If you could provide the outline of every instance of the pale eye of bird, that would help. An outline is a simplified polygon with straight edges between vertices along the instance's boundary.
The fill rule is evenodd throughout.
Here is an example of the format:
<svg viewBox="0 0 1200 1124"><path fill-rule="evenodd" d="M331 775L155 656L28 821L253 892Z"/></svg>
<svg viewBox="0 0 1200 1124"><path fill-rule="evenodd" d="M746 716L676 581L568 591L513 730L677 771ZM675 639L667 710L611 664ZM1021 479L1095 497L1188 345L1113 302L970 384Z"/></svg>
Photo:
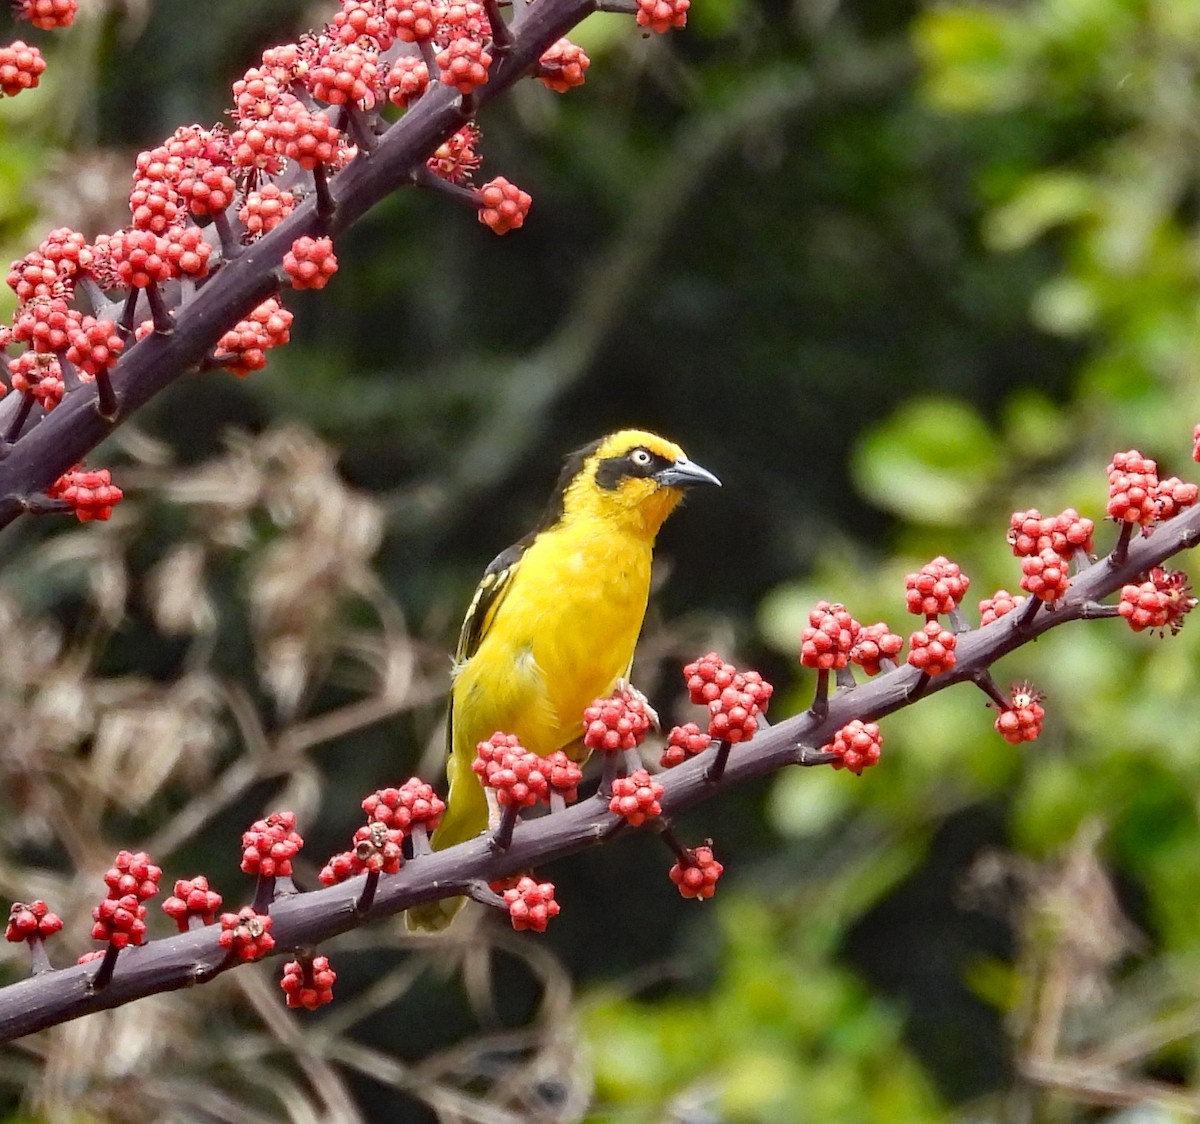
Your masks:
<svg viewBox="0 0 1200 1124"><path fill-rule="evenodd" d="M652 461L652 456L646 449L638 448L631 452L630 457L631 463L639 467L645 467L650 465Z"/></svg>

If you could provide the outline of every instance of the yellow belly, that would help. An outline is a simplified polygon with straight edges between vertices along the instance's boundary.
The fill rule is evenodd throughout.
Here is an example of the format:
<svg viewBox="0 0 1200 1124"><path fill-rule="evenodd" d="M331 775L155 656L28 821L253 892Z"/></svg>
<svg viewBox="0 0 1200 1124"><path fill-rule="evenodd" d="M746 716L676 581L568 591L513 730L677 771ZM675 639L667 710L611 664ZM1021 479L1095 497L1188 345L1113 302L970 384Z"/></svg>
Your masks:
<svg viewBox="0 0 1200 1124"><path fill-rule="evenodd" d="M580 532L535 540L521 560L519 571L474 655L458 670L453 687L453 750L450 764L450 807L438 833L439 849L486 829L486 803L472 767L476 744L498 730L517 735L524 747L543 756L576 741L582 734L582 711L597 697L609 693L618 678L627 674L643 619L649 590L652 547L638 536Z"/></svg>

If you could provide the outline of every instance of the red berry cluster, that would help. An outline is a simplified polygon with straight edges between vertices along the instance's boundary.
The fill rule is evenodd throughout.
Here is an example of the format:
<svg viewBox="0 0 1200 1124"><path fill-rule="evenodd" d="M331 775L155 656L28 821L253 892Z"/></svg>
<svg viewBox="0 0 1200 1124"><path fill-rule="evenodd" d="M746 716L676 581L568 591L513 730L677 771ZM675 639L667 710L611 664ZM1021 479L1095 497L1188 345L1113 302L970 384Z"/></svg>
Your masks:
<svg viewBox="0 0 1200 1124"><path fill-rule="evenodd" d="M332 239L327 237L316 239L306 236L295 240L283 260L283 268L290 278L294 289L323 289L338 268L337 258L333 251Z"/></svg>
<svg viewBox="0 0 1200 1124"><path fill-rule="evenodd" d="M480 41L464 36L454 40L435 55L440 72L440 80L466 96L488 81L488 73L493 58Z"/></svg>
<svg viewBox="0 0 1200 1124"><path fill-rule="evenodd" d="M230 956L242 961L251 961L259 959L274 948L275 942L269 931L273 923L269 914L259 914L250 906L246 906L236 913L225 913L220 915L221 931L218 936L218 943Z"/></svg>
<svg viewBox="0 0 1200 1124"><path fill-rule="evenodd" d="M77 468L61 476L48 490L49 498L61 500L71 508L81 522L110 519L113 507L123 498L123 491L111 482L111 472L106 469L88 470Z"/></svg>
<svg viewBox="0 0 1200 1124"><path fill-rule="evenodd" d="M686 723L671 730L668 736L666 746L660 758L660 766L665 769L679 765L689 758L698 754L710 746L712 739L711 735L703 731L694 723Z"/></svg>
<svg viewBox="0 0 1200 1124"><path fill-rule="evenodd" d="M1143 457L1136 449L1115 454L1108 468L1109 484L1109 498L1106 509L1108 515L1116 521L1148 526L1156 519L1158 512L1156 497L1159 482L1156 461Z"/></svg>
<svg viewBox="0 0 1200 1124"><path fill-rule="evenodd" d="M894 661L902 650L904 641L900 635L893 633L885 622L878 622L868 626L860 626L849 654L850 660L862 667L867 676L874 676L882 670L883 660Z"/></svg>
<svg viewBox="0 0 1200 1124"><path fill-rule="evenodd" d="M1170 519L1184 509L1194 505L1200 492L1200 487L1194 483L1185 482L1176 477L1171 477L1160 481L1155 494L1156 503L1158 508L1157 519L1161 521Z"/></svg>
<svg viewBox="0 0 1200 1124"><path fill-rule="evenodd" d="M476 749L477 755L472 766L484 785L493 789L501 806L532 807L540 800L548 799L550 790L549 779L542 769L542 759L537 755L524 749L514 735L497 732L488 740L478 743Z"/></svg>
<svg viewBox="0 0 1200 1124"><path fill-rule="evenodd" d="M522 226L531 206L531 196L503 177L497 177L478 189L479 207L478 220L500 236Z"/></svg>
<svg viewBox="0 0 1200 1124"><path fill-rule="evenodd" d="M651 777L647 770L639 769L625 777L615 779L612 783L612 795L609 806L610 811L623 817L634 827L641 826L646 820L659 816L662 810L659 801L665 790L663 785Z"/></svg>
<svg viewBox="0 0 1200 1124"><path fill-rule="evenodd" d="M146 908L142 903L157 894L162 873L161 868L151 863L146 852L131 853L123 850L117 854L113 866L103 875L108 888L108 895L93 911L94 924L91 936L119 948L143 943L146 932Z"/></svg>
<svg viewBox="0 0 1200 1124"><path fill-rule="evenodd" d="M221 895L211 888L206 877L200 874L194 878L177 880L174 885L173 894L162 903L162 910L175 921L181 933L189 929L193 918L203 925L212 924L223 902Z"/></svg>
<svg viewBox="0 0 1200 1124"><path fill-rule="evenodd" d="M243 833L241 871L265 878L280 877L290 877L292 873L292 860L303 847L303 839L295 830L297 818L294 812L280 811L253 823L250 829Z"/></svg>
<svg viewBox="0 0 1200 1124"><path fill-rule="evenodd" d="M837 731L832 742L822 747L822 752L838 754L841 760L832 763L835 769L845 768L860 776L863 769L877 764L881 754L882 736L878 725L855 719Z"/></svg>
<svg viewBox="0 0 1200 1124"><path fill-rule="evenodd" d="M1062 556L1052 549L1047 548L1032 556L1024 558L1021 565L1022 575L1020 587L1043 602L1050 603L1061 599L1066 595L1070 585L1069 564Z"/></svg>
<svg viewBox="0 0 1200 1124"><path fill-rule="evenodd" d="M445 803L435 792L432 785L414 776L398 788L387 788L378 790L363 800L361 806L369 821L379 822L390 828L409 832L414 824L422 824L429 833L436 829L445 810Z"/></svg>
<svg viewBox="0 0 1200 1124"><path fill-rule="evenodd" d="M584 744L590 749L611 752L630 750L640 745L653 722L642 697L632 692L618 689L610 697L596 700L584 712Z"/></svg>
<svg viewBox="0 0 1200 1124"><path fill-rule="evenodd" d="M55 356L27 350L15 359L9 361L8 366L13 389L31 396L43 410L50 412L62 400L65 390L60 363Z"/></svg>
<svg viewBox="0 0 1200 1124"><path fill-rule="evenodd" d="M942 556L938 556L915 573L906 575L906 608L911 613L931 619L940 614L951 614L961 602L970 581L957 564Z"/></svg>
<svg viewBox="0 0 1200 1124"><path fill-rule="evenodd" d="M393 104L406 108L424 94L429 84L429 69L424 60L414 55L403 55L396 60L383 83L389 98Z"/></svg>
<svg viewBox="0 0 1200 1124"><path fill-rule="evenodd" d="M40 899L27 903L16 902L12 905L5 933L6 940L13 943L18 943L35 938L46 938L61 930L63 926L62 918L50 911L46 902Z"/></svg>
<svg viewBox="0 0 1200 1124"><path fill-rule="evenodd" d="M290 191L282 189L273 183L266 183L258 190L248 192L238 212L238 217L245 229L245 237L250 240L270 231L292 212L296 202L294 194Z"/></svg>
<svg viewBox="0 0 1200 1124"><path fill-rule="evenodd" d="M944 628L935 619L927 621L923 628L911 634L909 644L908 664L930 676L941 674L953 667L956 662L955 650L957 639L954 633Z"/></svg>
<svg viewBox="0 0 1200 1124"><path fill-rule="evenodd" d="M29 21L33 26L43 30L51 30L68 27L72 24L78 9L78 0L17 0L13 5L13 14L16 19Z"/></svg>
<svg viewBox="0 0 1200 1124"><path fill-rule="evenodd" d="M757 716L766 711L774 688L755 671L739 672L715 652L711 652L700 659L685 666L683 673L692 702L708 706L710 717L708 732L710 738L734 743L748 740L757 729ZM673 753L673 764L684 759Z"/></svg>
<svg viewBox="0 0 1200 1124"><path fill-rule="evenodd" d="M809 615L809 624L802 630L800 660L802 666L822 670L840 670L847 666L861 626L841 604L832 604L823 600L818 602Z"/></svg>
<svg viewBox="0 0 1200 1124"><path fill-rule="evenodd" d="M1182 628L1185 616L1197 605L1197 599L1193 596L1185 574L1180 571L1168 571L1156 566L1144 578L1142 582L1128 584L1122 588L1117 612L1127 620L1133 631L1158 630L1164 635L1168 628L1173 635Z"/></svg>
<svg viewBox="0 0 1200 1124"><path fill-rule="evenodd" d="M460 184L469 181L473 172L480 166L482 159L477 150L481 137L480 129L471 121L462 126L436 149L426 162L427 169L452 183Z"/></svg>
<svg viewBox="0 0 1200 1124"><path fill-rule="evenodd" d="M294 960L285 964L280 985L286 996L286 1003L289 1008L302 1008L313 1010L333 1000L333 986L338 976L330 967L328 957L321 955L302 962Z"/></svg>
<svg viewBox="0 0 1200 1124"><path fill-rule="evenodd" d="M548 88L559 93L564 93L574 87L582 85L585 80L585 74L590 65L590 59L583 49L566 38L561 38L540 57L538 71L538 79Z"/></svg>
<svg viewBox="0 0 1200 1124"><path fill-rule="evenodd" d="M238 376L243 377L252 371L261 369L266 365L265 351L289 342L293 314L281 306L277 298L272 297L265 301L221 338L216 349L216 360Z"/></svg>
<svg viewBox="0 0 1200 1124"><path fill-rule="evenodd" d="M681 858L670 868L669 877L676 885L682 897L692 899L709 899L714 896L716 884L723 872L723 865L716 860L711 845L704 845L687 852L686 858Z"/></svg>
<svg viewBox="0 0 1200 1124"><path fill-rule="evenodd" d="M1006 590L1000 589L991 597L980 600L979 607L981 625L986 625L1011 612L1025 602L1025 598L1019 595L1015 597Z"/></svg>
<svg viewBox="0 0 1200 1124"><path fill-rule="evenodd" d="M532 877L525 876L520 878L516 885L503 891L503 898L508 910L513 928L518 931L529 930L544 932L550 919L559 914L560 908L554 896L555 886L548 882L537 883Z"/></svg>
<svg viewBox="0 0 1200 1124"><path fill-rule="evenodd" d="M1082 516L1072 507L1055 516L1043 518L1037 509L1012 513L1008 535L1008 541L1015 557L1030 557L1051 549L1065 560L1070 560L1075 550L1079 549L1088 554L1094 551L1093 537L1094 521Z"/></svg>
<svg viewBox="0 0 1200 1124"><path fill-rule="evenodd" d="M365 798L361 805L367 816L367 824L357 829L352 839L352 849L333 856L320 871L319 880L325 885L334 885L359 874L393 874L399 871L403 862L403 844L407 835L417 830L429 832L436 828L445 809L445 804L434 792L431 785L413 776L401 786L380 789Z"/></svg>
<svg viewBox="0 0 1200 1124"><path fill-rule="evenodd" d="M1011 745L1035 740L1041 735L1045 711L1041 704L1045 696L1034 690L1030 683L1022 683L1011 688L1009 707L1001 711L993 726Z"/></svg>
<svg viewBox="0 0 1200 1124"><path fill-rule="evenodd" d="M658 33L664 33L672 29L685 26L687 13L690 7L690 0L637 0L636 23Z"/></svg>
<svg viewBox="0 0 1200 1124"><path fill-rule="evenodd" d="M23 91L38 86L41 74L46 70L46 62L39 49L20 40L16 40L10 44L0 47L0 93L12 97Z"/></svg>

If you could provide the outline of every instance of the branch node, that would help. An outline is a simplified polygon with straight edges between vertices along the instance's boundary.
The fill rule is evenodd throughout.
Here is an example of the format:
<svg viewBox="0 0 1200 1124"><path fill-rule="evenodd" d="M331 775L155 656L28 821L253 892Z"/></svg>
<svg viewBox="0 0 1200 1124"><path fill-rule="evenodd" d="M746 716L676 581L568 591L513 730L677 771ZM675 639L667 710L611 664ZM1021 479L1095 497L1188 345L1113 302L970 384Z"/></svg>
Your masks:
<svg viewBox="0 0 1200 1124"><path fill-rule="evenodd" d="M120 951L120 947L110 942L97 970L88 980L87 989L89 995L93 995L99 992L108 985L113 976L116 962Z"/></svg>

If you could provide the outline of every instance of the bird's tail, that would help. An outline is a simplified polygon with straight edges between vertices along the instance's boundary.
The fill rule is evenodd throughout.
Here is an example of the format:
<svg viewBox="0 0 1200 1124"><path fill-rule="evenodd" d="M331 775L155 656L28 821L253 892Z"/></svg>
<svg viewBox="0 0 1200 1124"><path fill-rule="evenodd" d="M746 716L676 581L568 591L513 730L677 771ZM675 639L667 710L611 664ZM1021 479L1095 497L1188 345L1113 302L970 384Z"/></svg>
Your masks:
<svg viewBox="0 0 1200 1124"><path fill-rule="evenodd" d="M488 807L485 791L464 754L452 752L448 760L449 789L442 819L431 840L432 850L439 851L476 837L488 827ZM413 932L440 932L449 926L466 900L461 896L432 901L410 908L406 915L406 927Z"/></svg>

